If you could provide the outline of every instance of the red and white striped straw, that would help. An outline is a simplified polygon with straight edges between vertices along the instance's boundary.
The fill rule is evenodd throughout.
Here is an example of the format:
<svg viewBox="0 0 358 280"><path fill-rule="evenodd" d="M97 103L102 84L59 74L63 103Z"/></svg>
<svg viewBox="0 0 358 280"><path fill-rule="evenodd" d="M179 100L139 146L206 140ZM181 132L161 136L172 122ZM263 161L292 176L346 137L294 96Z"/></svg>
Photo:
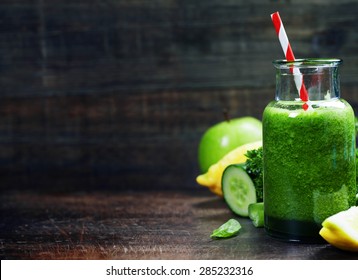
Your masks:
<svg viewBox="0 0 358 280"><path fill-rule="evenodd" d="M285 55L287 61L294 61L295 59L293 52L286 33L284 26L280 17L279 12L276 12L270 15L277 34L282 48ZM300 98L303 102L305 102L309 101L308 94L307 90L303 82L303 77L301 73L298 68L294 67L290 68L290 70L294 75L294 79ZM305 103L303 107L306 111L307 110L309 106Z"/></svg>

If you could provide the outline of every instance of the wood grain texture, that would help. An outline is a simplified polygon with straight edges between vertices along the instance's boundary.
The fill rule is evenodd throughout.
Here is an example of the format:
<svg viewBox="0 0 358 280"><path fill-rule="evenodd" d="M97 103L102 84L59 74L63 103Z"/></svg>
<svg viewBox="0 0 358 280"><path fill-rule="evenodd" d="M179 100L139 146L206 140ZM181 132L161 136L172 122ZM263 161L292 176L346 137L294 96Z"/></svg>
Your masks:
<svg viewBox="0 0 358 280"><path fill-rule="evenodd" d="M294 244L278 241L267 236L262 228L255 228L248 219L235 217L228 209L222 200L207 192L174 192L145 192L56 194L52 193L16 192L7 193L1 197L0 259L338 259L358 259L358 255L336 249L327 244ZM243 226L238 236L222 240L212 240L209 236L213 230L230 218L237 218Z"/></svg>
<svg viewBox="0 0 358 280"><path fill-rule="evenodd" d="M155 186L160 189L195 188L194 179L199 172L196 155L199 139L207 127L223 120L222 113L226 108L232 117L251 115L260 119L265 105L274 97L275 75L270 61L283 56L269 17L270 13L279 10L297 57L320 57L333 56L343 58L344 64L341 70L342 96L357 109L358 39L356 14L358 9L358 2L353 0L335 1L331 0L301 1L229 1L207 0L203 1L85 0L66 1L60 0L5 1L0 2L0 88L0 166L1 188L50 188L61 191L81 189L146 189Z"/></svg>

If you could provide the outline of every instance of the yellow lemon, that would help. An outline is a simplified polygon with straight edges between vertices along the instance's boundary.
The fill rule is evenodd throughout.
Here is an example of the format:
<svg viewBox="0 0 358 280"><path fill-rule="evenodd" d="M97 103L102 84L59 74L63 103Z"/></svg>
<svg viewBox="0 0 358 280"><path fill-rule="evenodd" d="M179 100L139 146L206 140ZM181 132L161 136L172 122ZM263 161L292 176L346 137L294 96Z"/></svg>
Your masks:
<svg viewBox="0 0 358 280"><path fill-rule="evenodd" d="M322 224L323 228L319 232L322 237L328 242L332 245L343 250L358 252L358 206L353 206L346 211L342 211L325 219Z"/></svg>
<svg viewBox="0 0 358 280"><path fill-rule="evenodd" d="M216 163L210 166L207 172L198 176L196 179L197 183L203 186L207 187L214 193L222 197L222 188L221 181L223 172L228 165L235 164L245 163L247 158L245 155L247 151L257 149L263 145L261 140L242 145L229 152Z"/></svg>

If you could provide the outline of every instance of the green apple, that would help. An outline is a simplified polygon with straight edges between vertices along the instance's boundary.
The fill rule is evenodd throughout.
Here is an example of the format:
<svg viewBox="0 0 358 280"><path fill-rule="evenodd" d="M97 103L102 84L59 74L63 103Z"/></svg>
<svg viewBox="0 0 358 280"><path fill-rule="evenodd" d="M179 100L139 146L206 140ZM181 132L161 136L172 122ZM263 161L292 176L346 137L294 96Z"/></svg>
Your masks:
<svg viewBox="0 0 358 280"><path fill-rule="evenodd" d="M237 118L221 122L209 128L203 135L200 141L198 149L198 153L199 167L203 173L207 172L208 168L213 164L220 160L226 154L237 147L252 142L262 140L262 122L254 117L247 116L245 117Z"/></svg>

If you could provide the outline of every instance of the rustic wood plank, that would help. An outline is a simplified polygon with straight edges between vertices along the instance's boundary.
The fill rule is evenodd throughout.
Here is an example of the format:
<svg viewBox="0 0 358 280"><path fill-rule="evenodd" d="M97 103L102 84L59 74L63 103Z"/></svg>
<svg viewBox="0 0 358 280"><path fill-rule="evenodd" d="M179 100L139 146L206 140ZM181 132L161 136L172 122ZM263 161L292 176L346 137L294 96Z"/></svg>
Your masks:
<svg viewBox="0 0 358 280"><path fill-rule="evenodd" d="M317 1L306 4L276 1L267 2L223 1L212 0L203 2L169 1L141 2L123 1L54 1L50 4L45 1L30 2L26 4L17 1L0 5L0 12L6 25L0 34L3 43L0 49L3 58L2 65L5 75L0 76L3 95L73 94L100 93L106 89L122 91L171 88L175 89L225 87L263 87L273 85L271 60L283 57L268 15L275 10L280 10L297 57L318 56L339 56L346 60L345 79L352 83L356 74L357 49L356 12L358 5L355 1Z"/></svg>
<svg viewBox="0 0 358 280"><path fill-rule="evenodd" d="M1 259L358 259L357 255L335 249L327 244L292 244L275 240L267 236L262 228L256 229L248 219L235 217L228 209L222 200L206 192L147 192L59 194L49 193L38 194L30 192L12 192L1 196L1 211L0 234L1 242L0 255ZM212 240L209 236L214 229L230 218L237 218L243 227L238 236L224 240Z"/></svg>
<svg viewBox="0 0 358 280"><path fill-rule="evenodd" d="M297 57L312 56L337 56L345 59L341 71L342 96L358 109L356 76L358 69L357 43L358 37L356 15L358 3L352 0L336 1L246 1L175 1L81 0L25 1L0 1L0 16L3 23L0 28L0 174L2 178L1 188L47 188L50 182L54 189L116 189L153 187L152 181L157 188L195 188L194 178L198 173L196 149L201 135L207 127L222 120L222 110L227 109L232 117L250 115L260 119L265 106L273 97L275 78L271 60L283 57L269 17L270 12L280 11Z"/></svg>

